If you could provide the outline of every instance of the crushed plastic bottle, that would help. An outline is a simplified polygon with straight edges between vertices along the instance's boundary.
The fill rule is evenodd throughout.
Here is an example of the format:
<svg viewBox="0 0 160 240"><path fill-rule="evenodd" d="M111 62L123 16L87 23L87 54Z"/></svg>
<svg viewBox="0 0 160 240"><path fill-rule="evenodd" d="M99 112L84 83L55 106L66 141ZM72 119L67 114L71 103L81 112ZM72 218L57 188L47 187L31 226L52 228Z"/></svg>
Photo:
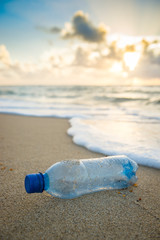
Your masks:
<svg viewBox="0 0 160 240"><path fill-rule="evenodd" d="M121 189L126 188L132 185L137 181L136 172L138 168L137 163L125 156L113 156L111 157L107 157L91 159L71 160L62 161L55 164L50 167L44 174L40 173L27 175L25 179L25 188L28 193L40 192L46 191L50 194L55 197L66 199L72 199L80 196L86 194L100 191L104 190L117 189Z"/></svg>

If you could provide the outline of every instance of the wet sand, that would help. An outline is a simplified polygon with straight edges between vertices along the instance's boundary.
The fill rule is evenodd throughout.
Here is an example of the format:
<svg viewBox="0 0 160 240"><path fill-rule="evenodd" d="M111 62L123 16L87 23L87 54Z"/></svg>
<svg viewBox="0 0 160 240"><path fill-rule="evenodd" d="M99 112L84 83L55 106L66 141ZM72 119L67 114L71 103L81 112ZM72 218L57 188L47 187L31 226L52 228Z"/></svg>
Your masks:
<svg viewBox="0 0 160 240"><path fill-rule="evenodd" d="M62 239L66 240L75 239L139 239L156 239L160 238L160 170L140 166L137 173L138 178L137 187L131 187L125 190L106 191L87 195L71 200L65 200L52 197L46 193L38 194L26 194L24 187L24 179L26 174L38 172L43 172L53 164L59 161L68 159L100 157L104 155L91 152L74 144L66 132L69 127L68 120L64 119L48 118L39 118L0 114L0 181L1 185L0 198L0 210L1 214L0 229L0 239Z"/></svg>

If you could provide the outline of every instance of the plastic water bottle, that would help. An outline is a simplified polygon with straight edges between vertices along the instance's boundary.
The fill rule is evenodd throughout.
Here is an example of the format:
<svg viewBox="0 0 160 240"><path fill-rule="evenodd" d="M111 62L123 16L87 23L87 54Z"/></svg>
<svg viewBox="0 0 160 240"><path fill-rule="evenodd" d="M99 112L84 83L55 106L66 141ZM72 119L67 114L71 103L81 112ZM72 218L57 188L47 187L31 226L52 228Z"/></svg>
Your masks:
<svg viewBox="0 0 160 240"><path fill-rule="evenodd" d="M112 157L107 157L92 159L70 160L62 161L55 164L50 167L44 174L40 173L27 175L25 179L25 188L28 193L40 193L44 190L53 196L65 199L70 199L78 197L85 194L96 192L104 190L117 189L122 189L134 184L137 180L136 171L138 167L136 163L132 160L125 156L114 156Z"/></svg>

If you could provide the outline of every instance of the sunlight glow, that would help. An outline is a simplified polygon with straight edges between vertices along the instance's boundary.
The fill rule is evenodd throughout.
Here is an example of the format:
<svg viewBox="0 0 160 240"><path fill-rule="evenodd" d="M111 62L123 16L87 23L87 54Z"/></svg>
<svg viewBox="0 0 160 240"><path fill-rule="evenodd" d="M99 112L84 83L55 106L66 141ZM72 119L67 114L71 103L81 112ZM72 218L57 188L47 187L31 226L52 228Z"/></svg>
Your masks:
<svg viewBox="0 0 160 240"><path fill-rule="evenodd" d="M124 58L125 65L129 68L130 71L133 71L135 68L140 58L140 53L138 52L127 52L125 53L123 58Z"/></svg>
<svg viewBox="0 0 160 240"><path fill-rule="evenodd" d="M122 72L122 63L120 62L115 62L112 66L110 70L110 72L117 73L118 73Z"/></svg>

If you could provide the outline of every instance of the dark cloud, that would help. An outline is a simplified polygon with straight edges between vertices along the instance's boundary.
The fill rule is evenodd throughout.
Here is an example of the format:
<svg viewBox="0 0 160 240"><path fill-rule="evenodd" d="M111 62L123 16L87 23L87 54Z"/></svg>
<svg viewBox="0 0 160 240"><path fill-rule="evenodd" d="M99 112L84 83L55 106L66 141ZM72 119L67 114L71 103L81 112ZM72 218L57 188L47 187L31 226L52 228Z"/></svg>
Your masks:
<svg viewBox="0 0 160 240"><path fill-rule="evenodd" d="M91 42L103 42L105 41L107 32L106 27L104 24L102 24L96 27L92 23L89 19L87 15L86 15L81 11L79 11L75 13L70 23L67 23L64 29L62 29L56 26L50 27L40 26L36 26L37 29L44 32L49 33L56 34L61 33L61 37L64 39L68 39L79 38L86 41ZM70 27L66 27L66 26L68 26Z"/></svg>
<svg viewBox="0 0 160 240"><path fill-rule="evenodd" d="M81 11L78 11L73 17L71 23L71 28L69 29L64 29L62 32L62 38L66 39L70 39L75 38L75 37L80 38L86 41L93 42L101 42L105 41L107 31L104 25L101 25L97 27L95 27L85 14Z"/></svg>
<svg viewBox="0 0 160 240"><path fill-rule="evenodd" d="M61 28L54 26L50 28L49 28L42 26L39 26L35 27L39 30L40 30L44 32L53 34L57 34L61 32Z"/></svg>

